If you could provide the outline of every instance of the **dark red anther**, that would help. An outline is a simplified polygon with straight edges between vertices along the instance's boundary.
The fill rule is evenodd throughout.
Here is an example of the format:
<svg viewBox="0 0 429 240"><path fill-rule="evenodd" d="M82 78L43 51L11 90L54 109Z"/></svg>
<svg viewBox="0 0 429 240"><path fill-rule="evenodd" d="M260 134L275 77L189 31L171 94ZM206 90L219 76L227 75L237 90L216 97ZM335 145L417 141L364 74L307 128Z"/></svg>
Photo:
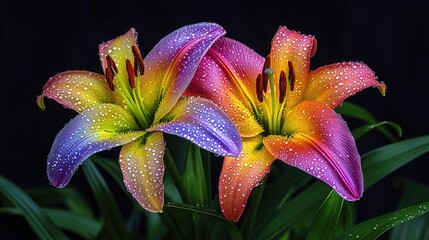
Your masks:
<svg viewBox="0 0 429 240"><path fill-rule="evenodd" d="M262 103L263 101L263 83L262 74L258 74L256 80L256 92L258 100L258 101Z"/></svg>
<svg viewBox="0 0 429 240"><path fill-rule="evenodd" d="M118 69L113 59L108 55L106 56L106 60L108 68L109 68L114 72L117 74L118 73Z"/></svg>
<svg viewBox="0 0 429 240"><path fill-rule="evenodd" d="M294 89L294 87L296 79L295 72L291 61L288 61L288 69L289 67L288 76L288 81L290 85L290 90L293 91Z"/></svg>
<svg viewBox="0 0 429 240"><path fill-rule="evenodd" d="M284 71L283 70L280 72L279 83L279 102L282 103L283 103L284 100L286 95L287 87L287 81L286 76Z"/></svg>
<svg viewBox="0 0 429 240"><path fill-rule="evenodd" d="M138 69L141 76L144 74L144 62L139 50L138 49L134 44L132 47L132 52L134 56L134 64L135 76L137 76L137 69Z"/></svg>
<svg viewBox="0 0 429 240"><path fill-rule="evenodd" d="M113 83L113 76L112 69L108 67L105 68L105 73L106 81L109 87L112 92L115 90L115 87Z"/></svg>
<svg viewBox="0 0 429 240"><path fill-rule="evenodd" d="M269 78L268 80L268 74L266 73L265 72L266 69L271 67L270 60L270 55L267 55L266 59L265 57L265 60L262 71L263 87L263 91L266 92L267 92Z"/></svg>
<svg viewBox="0 0 429 240"><path fill-rule="evenodd" d="M131 88L134 88L135 86L135 79L134 70L132 65L129 59L126 59L126 68L128 75L129 84Z"/></svg>

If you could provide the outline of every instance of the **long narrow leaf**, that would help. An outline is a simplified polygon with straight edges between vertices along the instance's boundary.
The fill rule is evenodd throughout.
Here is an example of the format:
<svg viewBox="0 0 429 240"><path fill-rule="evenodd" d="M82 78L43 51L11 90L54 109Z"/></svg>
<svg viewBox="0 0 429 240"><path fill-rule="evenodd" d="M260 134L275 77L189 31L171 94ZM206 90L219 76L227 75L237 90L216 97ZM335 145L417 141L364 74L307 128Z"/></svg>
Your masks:
<svg viewBox="0 0 429 240"><path fill-rule="evenodd" d="M344 201L334 190L332 190L320 208L312 223L312 224L307 234L306 239L311 240L316 240L323 239L327 240L332 239L335 233L336 228L342 209Z"/></svg>
<svg viewBox="0 0 429 240"><path fill-rule="evenodd" d="M124 221L113 196L110 190L102 176L90 159L89 159L83 163L83 169L86 177L93 192L100 210L101 215L105 223L105 225L102 230L102 234L107 234L114 239L126 239L127 234ZM109 231L107 233L103 231Z"/></svg>
<svg viewBox="0 0 429 240"><path fill-rule="evenodd" d="M377 238L390 229L396 226L427 213L429 210L429 201L422 203L418 204L393 212L371 219L356 225L350 229L345 232L341 237L336 240L349 239L372 240Z"/></svg>
<svg viewBox="0 0 429 240"><path fill-rule="evenodd" d="M44 240L47 239L57 240L58 239L69 239L52 221L48 216L24 191L11 181L0 175L0 192L6 196L23 214L24 217L34 232L39 238Z"/></svg>
<svg viewBox="0 0 429 240"><path fill-rule="evenodd" d="M256 239L262 240L277 239L278 235L290 231L293 227L298 226L308 221L315 216L320 206L323 202L323 199L329 194L330 188L324 183L319 180L304 190L298 195L287 202L280 208L277 210L277 214L274 214L270 220L263 222L258 222L252 235Z"/></svg>
<svg viewBox="0 0 429 240"><path fill-rule="evenodd" d="M198 213L203 214L209 216L222 223L222 224L229 234L232 240L242 240L243 238L238 228L231 222L230 222L223 217L208 209L201 207L189 205L187 204L169 203L165 205L165 208L175 208Z"/></svg>
<svg viewBox="0 0 429 240"><path fill-rule="evenodd" d="M392 231L389 239L391 240L414 239L429 239L429 215L427 214L420 217L409 221L394 228ZM401 179L398 184L401 188L403 190L401 196L398 206L398 208L402 208L425 201L429 201L429 186L416 182L406 179Z"/></svg>
<svg viewBox="0 0 429 240"><path fill-rule="evenodd" d="M365 188L367 189L381 179L414 159L427 152L429 152L429 135L422 136L413 138L384 146L371 151L362 156L362 165L365 183Z"/></svg>
<svg viewBox="0 0 429 240"><path fill-rule="evenodd" d="M97 235L101 227L101 224L95 220L75 213L67 210L50 208L41 208L60 229L66 230L75 234L85 239L94 239ZM19 209L10 207L8 208L0 208L0 212L16 215L22 216L23 212Z"/></svg>
<svg viewBox="0 0 429 240"><path fill-rule="evenodd" d="M379 129L379 128L387 125L388 126L392 127L397 132L399 139L402 135L402 128L397 124L393 122L387 121L381 121L383 122L373 123L367 124L356 129L352 130L352 134L356 140L357 139L359 138L370 131L374 129Z"/></svg>
<svg viewBox="0 0 429 240"><path fill-rule="evenodd" d="M354 103L349 102L345 100L341 106L336 108L335 111L345 117L347 117L360 120L367 123L377 123L378 121L376 117L366 109ZM378 130L387 138L391 141L397 141L397 138L390 132L388 128L382 125L376 130Z"/></svg>

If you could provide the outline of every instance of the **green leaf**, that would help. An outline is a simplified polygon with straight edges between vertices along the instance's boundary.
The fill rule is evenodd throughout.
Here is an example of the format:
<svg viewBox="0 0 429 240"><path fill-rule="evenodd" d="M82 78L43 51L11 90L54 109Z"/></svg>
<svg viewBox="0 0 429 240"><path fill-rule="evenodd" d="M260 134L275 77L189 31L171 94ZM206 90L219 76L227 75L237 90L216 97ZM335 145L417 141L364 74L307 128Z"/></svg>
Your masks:
<svg viewBox="0 0 429 240"><path fill-rule="evenodd" d="M172 203L167 203L164 208L175 208L198 213L203 214L209 216L213 218L222 224L233 240L242 240L243 238L240 231L235 225L235 224L229 221L222 216L219 215L213 211L209 209L202 207L198 206L194 206L186 204Z"/></svg>
<svg viewBox="0 0 429 240"><path fill-rule="evenodd" d="M429 215L425 215L418 218L409 221L394 228L392 231L389 240L413 239L429 239ZM425 201L429 200L429 186L403 178L404 179L399 180L398 188L402 188L402 194L397 208L402 208Z"/></svg>
<svg viewBox="0 0 429 240"><path fill-rule="evenodd" d="M342 105L336 108L335 111L340 114L344 117L347 117L360 120L364 122L373 124L378 122L377 118L371 113L366 109L354 103L348 102L349 101L344 101ZM397 139L389 130L389 129L382 125L381 126L377 128L383 135L391 141L397 141Z"/></svg>
<svg viewBox="0 0 429 240"><path fill-rule="evenodd" d="M187 142L187 148L185 165L185 169L183 175L183 184L187 191L190 198L191 203L194 204L208 205L209 201L209 196L207 182L205 174L206 172L202 161L201 152L199 147L190 142Z"/></svg>
<svg viewBox="0 0 429 240"><path fill-rule="evenodd" d="M69 185L67 188L63 188L57 189L58 188L47 187L35 188L27 190L27 193L39 204L43 206L50 205L60 206L64 206L71 211L80 215L89 217L93 217L94 215L91 208L86 200L78 190L72 186Z"/></svg>
<svg viewBox="0 0 429 240"><path fill-rule="evenodd" d="M100 210L101 216L105 224L104 225L101 231L101 234L109 236L114 239L126 239L127 233L124 221L113 196L110 190L102 176L92 161L88 158L82 165L84 173L94 194L96 200Z"/></svg>
<svg viewBox="0 0 429 240"><path fill-rule="evenodd" d="M362 156L362 165L365 182L365 188L367 189L384 177L401 167L412 160L429 151L429 135L425 135L394 143L378 148L367 153Z"/></svg>
<svg viewBox="0 0 429 240"><path fill-rule="evenodd" d="M295 227L305 223L314 217L320 206L323 202L323 200L329 193L331 189L324 183L320 181L316 181L316 182L307 187L299 194L285 203L285 204L276 211L268 221L258 221L252 235L256 239L264 240L273 239L278 239L278 235L289 231Z"/></svg>
<svg viewBox="0 0 429 240"><path fill-rule="evenodd" d="M323 239L327 240L332 239L335 233L337 224L341 213L344 201L334 190L332 190L321 206L313 221L311 226L307 234L306 239L311 240L316 240Z"/></svg>
<svg viewBox="0 0 429 240"><path fill-rule="evenodd" d="M101 224L95 220L66 210L54 208L41 208L49 217L54 223L57 226L61 229L66 230L80 236L85 239L94 239L97 235L101 227ZM16 215L22 216L23 212L19 209L10 207L8 208L0 208L0 212Z"/></svg>
<svg viewBox="0 0 429 240"><path fill-rule="evenodd" d="M45 212L20 188L12 182L1 175L0 176L0 192L6 196L16 207L21 212L33 231L39 238L44 240L47 239L57 240L58 239L68 239L68 237L56 226Z"/></svg>
<svg viewBox="0 0 429 240"><path fill-rule="evenodd" d="M429 210L429 201L422 203L418 204L396 211L365 221L356 225L349 229L341 236L336 240L349 239L372 240L377 238L390 229L394 227L410 220L418 217L428 212Z"/></svg>
<svg viewBox="0 0 429 240"><path fill-rule="evenodd" d="M356 140L357 139L359 138L370 131L374 129L377 129L385 125L392 127L397 133L399 138L403 137L402 136L402 128L397 124L393 122L385 121L381 121L383 122L373 123L367 124L356 129L352 130L352 134Z"/></svg>

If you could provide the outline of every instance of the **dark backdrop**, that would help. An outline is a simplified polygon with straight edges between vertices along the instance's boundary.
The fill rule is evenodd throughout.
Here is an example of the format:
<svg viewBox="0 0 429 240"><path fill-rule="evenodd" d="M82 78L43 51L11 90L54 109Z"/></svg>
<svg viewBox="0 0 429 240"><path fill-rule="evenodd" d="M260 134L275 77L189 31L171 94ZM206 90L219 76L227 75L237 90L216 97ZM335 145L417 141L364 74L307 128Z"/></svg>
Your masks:
<svg viewBox="0 0 429 240"><path fill-rule="evenodd" d="M66 70L83 69L101 73L97 50L100 43L125 33L132 26L139 32L139 46L144 56L163 36L182 26L203 21L217 22L225 28L229 37L239 40L263 55L268 53L271 39L279 26L283 25L306 34L315 35L318 41L318 51L311 63L311 69L330 63L353 60L367 63L388 87L386 97L379 96L377 89L368 89L348 99L363 106L382 120L388 120L400 124L404 131L403 139L429 133L428 102L429 8L425 1L410 0L386 1L363 0L359 1L284 1L276 4L266 0L253 3L249 1L221 0L210 2L192 0L176 2L164 0L147 3L143 1L107 1L101 0L47 1L34 1L28 2L3 0L0 4L1 38L1 83L2 155L0 173L24 188L49 185L45 174L46 158L55 135L75 114L71 111L50 100L45 101L48 109L44 112L37 107L36 96L41 93L42 87L49 77ZM393 210L398 193L392 185L399 176L405 176L413 180L428 183L429 156L426 154L397 171L366 192L359 205L361 210L359 216L362 220ZM363 153L388 142L382 135L373 132L358 140L359 151Z"/></svg>

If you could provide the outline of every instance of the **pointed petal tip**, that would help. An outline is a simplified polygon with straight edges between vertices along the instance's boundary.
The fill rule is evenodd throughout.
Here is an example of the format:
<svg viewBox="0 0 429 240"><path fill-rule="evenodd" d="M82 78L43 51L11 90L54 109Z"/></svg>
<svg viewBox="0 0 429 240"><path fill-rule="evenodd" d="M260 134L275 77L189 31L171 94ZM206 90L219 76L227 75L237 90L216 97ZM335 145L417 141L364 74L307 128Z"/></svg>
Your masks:
<svg viewBox="0 0 429 240"><path fill-rule="evenodd" d="M44 97L43 95L39 95L38 97L37 95L37 103L39 107L42 111L45 111L46 109L44 102Z"/></svg>
<svg viewBox="0 0 429 240"><path fill-rule="evenodd" d="M380 83L374 86L375 87L377 87L380 92L382 96L386 96L385 95L387 88L386 84L382 81Z"/></svg>

